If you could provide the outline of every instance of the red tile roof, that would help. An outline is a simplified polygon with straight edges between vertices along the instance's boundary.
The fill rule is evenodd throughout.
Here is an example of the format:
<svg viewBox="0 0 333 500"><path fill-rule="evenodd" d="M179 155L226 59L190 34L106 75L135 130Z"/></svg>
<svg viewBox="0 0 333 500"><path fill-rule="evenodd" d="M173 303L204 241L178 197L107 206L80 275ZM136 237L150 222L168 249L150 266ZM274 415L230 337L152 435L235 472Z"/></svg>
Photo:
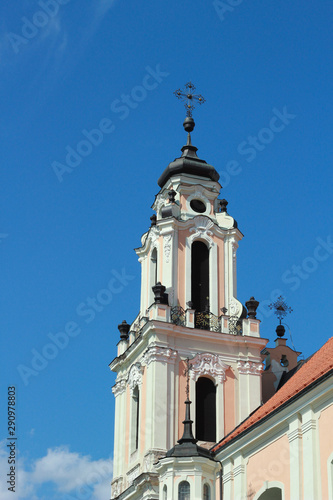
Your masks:
<svg viewBox="0 0 333 500"><path fill-rule="evenodd" d="M333 369L333 336L284 384L265 404L260 407L249 417L234 430L218 443L212 450L214 453L222 447L245 431L250 429L254 425L299 393L308 386Z"/></svg>

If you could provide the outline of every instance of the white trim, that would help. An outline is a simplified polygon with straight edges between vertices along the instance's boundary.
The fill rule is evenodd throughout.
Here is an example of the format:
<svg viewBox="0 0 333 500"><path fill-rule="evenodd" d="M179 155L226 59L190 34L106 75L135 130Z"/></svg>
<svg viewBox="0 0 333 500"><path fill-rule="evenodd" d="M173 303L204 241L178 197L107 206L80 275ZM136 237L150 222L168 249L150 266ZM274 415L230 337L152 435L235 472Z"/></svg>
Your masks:
<svg viewBox="0 0 333 500"><path fill-rule="evenodd" d="M333 500L333 452L332 452L329 457L327 461L327 470L328 490L328 496L329 494L328 500Z"/></svg>
<svg viewBox="0 0 333 500"><path fill-rule="evenodd" d="M220 439L225 435L224 432L225 431L224 424L225 411L224 398L224 383L219 383L221 384L217 384L216 389L216 439Z"/></svg>
<svg viewBox="0 0 333 500"><path fill-rule="evenodd" d="M281 491L281 500L284 500L285 498L284 484L282 482L276 481L266 481L265 480L264 485L257 493L253 499L254 500L258 500L261 494L268 490L270 488L279 488ZM293 499L291 500L295 500L297 499Z"/></svg>
<svg viewBox="0 0 333 500"><path fill-rule="evenodd" d="M287 434L289 442L290 474L290 498L302 498L303 483L302 472L303 474L302 461L302 440L301 421L300 416L297 412L289 421L289 430Z"/></svg>
<svg viewBox="0 0 333 500"><path fill-rule="evenodd" d="M206 208L205 212L199 215L209 216L211 212L211 203L208 199L203 193L203 189L198 186L196 186L197 190L193 193L189 195L186 201L186 208L189 213L194 215L196 216L199 214L191 208L190 203L193 199L197 199L201 201L205 204Z"/></svg>
<svg viewBox="0 0 333 500"><path fill-rule="evenodd" d="M199 377L208 376L214 380L215 386L219 383L223 384L226 379L225 373L231 367L224 363L222 357L218 355L210 353L204 352L206 353L197 353L195 357L190 360L191 365L192 363L192 368L190 372L190 376L193 380L197 381Z"/></svg>
<svg viewBox="0 0 333 500"><path fill-rule="evenodd" d="M233 477L234 495L236 499L241 499L246 498L247 489L246 480L246 466L244 458L242 454L237 454L234 460L233 473Z"/></svg>
<svg viewBox="0 0 333 500"><path fill-rule="evenodd" d="M303 468L304 486L304 491L310 498L319 499L321 498L321 487L320 464L319 439L319 434L317 416L314 412L312 406L309 405L300 412L302 416L302 423L301 427L302 431Z"/></svg>

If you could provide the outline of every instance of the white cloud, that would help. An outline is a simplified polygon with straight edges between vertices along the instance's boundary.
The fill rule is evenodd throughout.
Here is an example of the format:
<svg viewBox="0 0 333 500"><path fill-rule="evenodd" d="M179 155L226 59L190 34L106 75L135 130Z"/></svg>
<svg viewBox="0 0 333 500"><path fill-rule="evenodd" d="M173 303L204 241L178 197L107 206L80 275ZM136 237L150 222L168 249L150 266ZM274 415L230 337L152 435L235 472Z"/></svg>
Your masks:
<svg viewBox="0 0 333 500"><path fill-rule="evenodd" d="M67 445L47 450L47 454L43 457L29 463L19 456L17 475L19 479L16 483L18 487L16 497L9 490L5 479L0 479L0 500L41 500L45 498L44 486L52 487L54 500L63 499L66 493L70 499L85 500L104 500L110 497L110 483L112 476L112 463L111 459L92 460L90 456L70 451ZM8 470L6 442L1 442L0 447L0 468L3 472ZM48 493L46 498L50 498Z"/></svg>
<svg viewBox="0 0 333 500"><path fill-rule="evenodd" d="M35 500L39 500L34 494L34 489L28 478L29 474L24 468L24 460L20 461L20 465L16 470L16 479L20 478L16 482L17 487L16 490L16 494L8 490L9 484L6 483L8 479L7 474L9 473L10 467L8 463L9 448L7 446L8 442L9 441L5 440L0 442L0 468L1 472L0 481L0 496L1 500L15 500L24 499Z"/></svg>

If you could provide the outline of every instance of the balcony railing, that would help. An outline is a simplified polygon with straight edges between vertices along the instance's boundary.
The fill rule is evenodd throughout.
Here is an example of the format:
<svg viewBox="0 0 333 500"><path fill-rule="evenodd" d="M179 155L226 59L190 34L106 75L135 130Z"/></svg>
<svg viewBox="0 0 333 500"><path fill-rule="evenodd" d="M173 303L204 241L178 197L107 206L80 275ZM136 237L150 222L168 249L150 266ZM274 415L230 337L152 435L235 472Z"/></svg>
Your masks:
<svg viewBox="0 0 333 500"><path fill-rule="evenodd" d="M221 333L228 333L234 335L243 335L242 320L237 317L224 315L218 316L209 311L197 312L193 310L194 318L194 325L191 320L187 325L187 310L185 310L179 306L171 307L170 314L170 319L173 324L181 326L189 326L189 327Z"/></svg>
<svg viewBox="0 0 333 500"><path fill-rule="evenodd" d="M202 312L196 312L195 315L195 327L199 329L208 330L217 332L221 332L221 317L219 317L208 311L204 311Z"/></svg>
<svg viewBox="0 0 333 500"><path fill-rule="evenodd" d="M170 314L171 320L172 323L181 326L186 326L186 313L184 309L180 306L176 306L171 308Z"/></svg>

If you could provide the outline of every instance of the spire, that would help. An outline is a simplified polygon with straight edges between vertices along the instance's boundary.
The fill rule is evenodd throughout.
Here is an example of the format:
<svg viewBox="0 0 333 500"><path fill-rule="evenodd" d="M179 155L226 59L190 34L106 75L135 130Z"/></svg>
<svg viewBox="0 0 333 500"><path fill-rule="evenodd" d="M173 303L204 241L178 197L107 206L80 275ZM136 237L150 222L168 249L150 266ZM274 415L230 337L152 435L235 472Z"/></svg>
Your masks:
<svg viewBox="0 0 333 500"><path fill-rule="evenodd" d="M185 418L183 422L184 426L183 436L178 440L178 444L177 444L170 450L166 453L166 457L180 457L201 456L213 460L211 453L207 449L197 445L197 439L193 436L192 427L193 422L190 417L190 408L191 402L189 399L189 374L192 366L189 362L189 358L187 358L185 362L186 362L186 367L184 373L187 379L186 388L186 398L185 403L186 407L185 414Z"/></svg>
<svg viewBox="0 0 333 500"><path fill-rule="evenodd" d="M184 424L184 429L182 438L179 439L178 442L181 445L185 443L191 443L195 444L198 440L194 438L192 430L192 426L193 422L190 417L190 409L191 401L187 399L185 402L186 407L185 414L185 419L182 423Z"/></svg>
<svg viewBox="0 0 333 500"><path fill-rule="evenodd" d="M163 187L166 182L174 175L185 174L199 176L217 182L219 179L219 175L215 168L196 156L197 148L191 144L191 133L195 127L195 123L192 116L193 109L195 109L194 102L198 102L200 105L205 102L205 98L200 94L194 94L195 88L191 81L185 85L185 90L178 89L174 93L178 99L185 101L186 117L184 121L183 126L188 135L186 144L181 149L182 153L181 157L176 159L168 165L158 180L159 187Z"/></svg>
<svg viewBox="0 0 333 500"><path fill-rule="evenodd" d="M189 357L186 360L186 369L183 371L187 378L186 389L186 395L187 397L185 403L186 407L185 414L185 419L182 423L184 424L184 430L182 438L177 441L180 445L184 443L192 443L194 444L198 441L193 437L192 426L193 422L190 417L190 408L191 402L189 399L189 373L192 367L192 366L189 362Z"/></svg>
<svg viewBox="0 0 333 500"><path fill-rule="evenodd" d="M190 82L186 83L184 92L179 89L174 92L177 98L183 101L186 101L184 105L186 110L186 117L183 124L184 129L188 133L187 142L186 146L183 146L182 151L182 157L188 157L197 158L196 152L198 148L192 146L191 139L191 133L195 127L195 123L192 116L192 113L195 108L194 102L198 102L201 106L205 101L205 98L201 94L195 95L194 92L197 88Z"/></svg>

